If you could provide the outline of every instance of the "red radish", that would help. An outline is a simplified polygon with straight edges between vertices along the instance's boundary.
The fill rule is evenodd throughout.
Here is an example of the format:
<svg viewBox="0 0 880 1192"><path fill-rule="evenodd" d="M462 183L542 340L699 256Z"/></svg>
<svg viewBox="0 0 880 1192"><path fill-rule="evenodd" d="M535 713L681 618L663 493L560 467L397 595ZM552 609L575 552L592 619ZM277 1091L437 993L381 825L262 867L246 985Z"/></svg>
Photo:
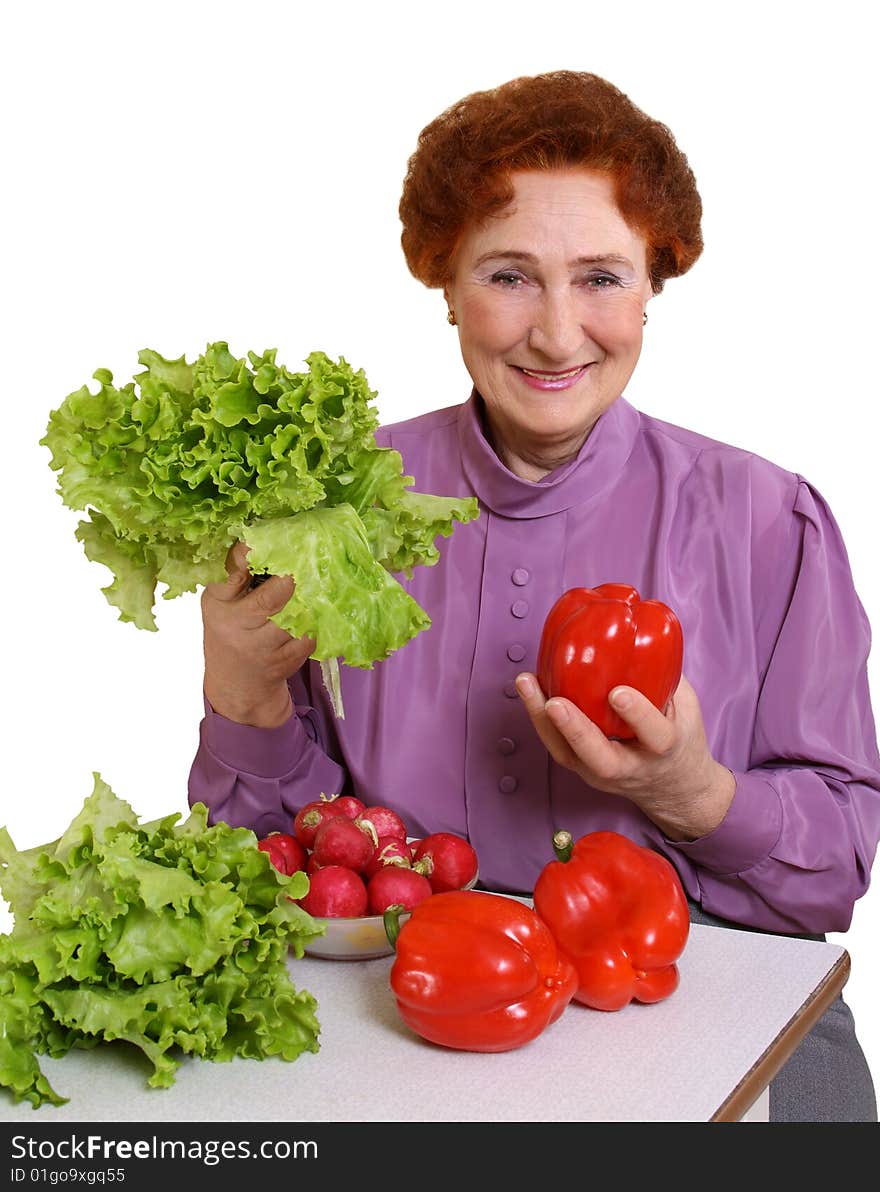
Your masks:
<svg viewBox="0 0 880 1192"><path fill-rule="evenodd" d="M405 868L410 868L412 859L409 845L397 837L386 837L379 838L377 847L364 870L364 876L368 878L385 866L390 865Z"/></svg>
<svg viewBox="0 0 880 1192"><path fill-rule="evenodd" d="M369 913L373 915L382 915L390 906L399 905L409 912L433 893L430 883L427 878L411 869L394 866L385 866L372 876L367 883L368 907Z"/></svg>
<svg viewBox="0 0 880 1192"><path fill-rule="evenodd" d="M366 806L358 820L371 822L378 838L385 836L395 836L405 841L407 837L406 825L398 813L383 805Z"/></svg>
<svg viewBox="0 0 880 1192"><path fill-rule="evenodd" d="M434 893L461 889L476 877L478 870L478 858L473 846L463 837L449 832L439 832L427 836L418 843L412 868L426 876Z"/></svg>
<svg viewBox="0 0 880 1192"><path fill-rule="evenodd" d="M305 869L307 857L306 851L293 835L279 832L273 832L258 841L258 848L267 852L272 863L280 872L289 875Z"/></svg>
<svg viewBox="0 0 880 1192"><path fill-rule="evenodd" d="M359 822L350 819L343 813L327 819L315 832L312 854L319 866L341 865L361 873L370 860L375 850L377 841L359 826Z"/></svg>
<svg viewBox="0 0 880 1192"><path fill-rule="evenodd" d="M313 874L314 872L322 867L320 863L315 857L313 852L308 854L308 855L305 867L305 872L309 875Z"/></svg>
<svg viewBox="0 0 880 1192"><path fill-rule="evenodd" d="M357 819L362 813L365 808L364 802L355 796L347 795L339 796L335 799L336 806L342 810L346 816L352 819Z"/></svg>
<svg viewBox="0 0 880 1192"><path fill-rule="evenodd" d="M365 916L368 908L367 888L361 876L353 870L343 866L331 865L316 870L310 877L310 887L308 893L296 902L312 916L327 918L349 918Z"/></svg>
<svg viewBox="0 0 880 1192"><path fill-rule="evenodd" d="M337 806L337 800L318 799L308 802L296 813L293 823L293 834L302 846L306 849L312 849L316 831L326 819L345 816L344 810Z"/></svg>

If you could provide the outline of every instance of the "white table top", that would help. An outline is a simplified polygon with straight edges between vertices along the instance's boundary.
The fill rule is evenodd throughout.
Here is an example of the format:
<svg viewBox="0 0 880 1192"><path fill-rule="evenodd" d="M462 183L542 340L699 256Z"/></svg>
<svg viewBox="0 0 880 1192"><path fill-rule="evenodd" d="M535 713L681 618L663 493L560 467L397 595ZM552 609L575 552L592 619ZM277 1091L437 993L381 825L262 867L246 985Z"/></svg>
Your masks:
<svg viewBox="0 0 880 1192"><path fill-rule="evenodd" d="M603 1014L573 1002L558 1021L531 1043L510 1052L487 1054L454 1051L430 1045L411 1032L400 1019L388 982L393 957L351 962L306 957L289 961L293 983L317 997L321 1048L292 1062L241 1060L220 1064L185 1056L170 1090L148 1089L149 1064L134 1049L107 1044L89 1051L75 1050L56 1060L40 1057L41 1067L58 1093L71 1098L65 1106L33 1109L28 1101L16 1104L0 1089L0 1120L25 1121L34 1126L59 1122L371 1122L710 1121L736 1102L737 1118L760 1093L774 1055L805 1009L809 1020L832 984L840 985L848 972L848 953L838 945L693 924L680 964L680 988L666 1002Z"/></svg>

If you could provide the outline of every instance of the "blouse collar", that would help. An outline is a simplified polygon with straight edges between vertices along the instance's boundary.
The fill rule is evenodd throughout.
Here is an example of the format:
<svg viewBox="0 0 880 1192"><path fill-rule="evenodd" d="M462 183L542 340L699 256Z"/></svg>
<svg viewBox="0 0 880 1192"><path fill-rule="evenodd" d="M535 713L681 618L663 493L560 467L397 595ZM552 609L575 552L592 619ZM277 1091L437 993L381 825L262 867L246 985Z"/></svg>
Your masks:
<svg viewBox="0 0 880 1192"><path fill-rule="evenodd" d="M460 408L458 423L459 439L465 472L473 491L484 505L498 515L514 518L534 518L557 513L595 498L618 477L634 446L640 419L637 409L620 397L600 416L576 457L536 482L522 479L509 470L499 458L485 436L481 417L482 399L475 389L468 400Z"/></svg>

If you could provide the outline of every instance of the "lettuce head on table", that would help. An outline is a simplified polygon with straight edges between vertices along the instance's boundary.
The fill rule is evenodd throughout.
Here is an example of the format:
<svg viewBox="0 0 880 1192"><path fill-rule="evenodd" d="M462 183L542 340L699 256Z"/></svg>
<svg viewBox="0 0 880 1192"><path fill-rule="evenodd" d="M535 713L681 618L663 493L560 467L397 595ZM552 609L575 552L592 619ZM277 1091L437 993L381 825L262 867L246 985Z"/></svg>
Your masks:
<svg viewBox="0 0 880 1192"><path fill-rule="evenodd" d="M124 1041L140 1049L151 1066L148 1086L168 1088L185 1053L212 1061L277 1056L289 1061L320 1048L316 998L292 984L287 961L302 956L309 940L325 930L293 900L305 895L309 881L303 872L287 876L276 870L250 830L221 823L208 827L206 806L196 803L183 823L178 812L145 825L95 772L93 790L63 834L50 844L19 852L5 828L0 828L0 893L9 904L15 922L11 932L0 936L0 1083L18 1100L29 1099L33 1106L65 1103L39 1067L38 1055L60 1058L74 1048L93 1048L103 1042Z"/></svg>
<svg viewBox="0 0 880 1192"><path fill-rule="evenodd" d="M88 513L75 532L89 558L106 566L115 578L103 591L123 621L155 631L154 602L159 583L167 600L226 577L225 558L237 539L248 544L251 572L295 576L295 595L273 619L294 636L311 636L337 716L343 715L338 665L372 668L431 624L429 616L393 576L440 560L436 539L479 515L476 497L454 498L410 491L415 479L403 473L400 453L377 445L378 415L364 373L317 351L306 357L307 372L292 372L276 361L276 349L238 359L218 340L191 364L144 348L137 357L144 370L117 388L110 370L96 370L97 393L85 386L69 395L51 415L41 445L48 447L64 505Z"/></svg>

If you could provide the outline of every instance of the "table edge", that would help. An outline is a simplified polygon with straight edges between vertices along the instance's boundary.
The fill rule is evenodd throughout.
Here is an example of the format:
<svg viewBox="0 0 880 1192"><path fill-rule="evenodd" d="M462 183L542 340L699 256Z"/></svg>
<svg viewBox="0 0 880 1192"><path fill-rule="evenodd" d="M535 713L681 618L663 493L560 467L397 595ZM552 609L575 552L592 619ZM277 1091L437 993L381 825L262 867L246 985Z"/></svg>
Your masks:
<svg viewBox="0 0 880 1192"><path fill-rule="evenodd" d="M752 1106L798 1045L841 992L850 975L851 959L847 949L842 949L841 954L818 986L789 1020L769 1046L710 1118L710 1122L737 1122Z"/></svg>

